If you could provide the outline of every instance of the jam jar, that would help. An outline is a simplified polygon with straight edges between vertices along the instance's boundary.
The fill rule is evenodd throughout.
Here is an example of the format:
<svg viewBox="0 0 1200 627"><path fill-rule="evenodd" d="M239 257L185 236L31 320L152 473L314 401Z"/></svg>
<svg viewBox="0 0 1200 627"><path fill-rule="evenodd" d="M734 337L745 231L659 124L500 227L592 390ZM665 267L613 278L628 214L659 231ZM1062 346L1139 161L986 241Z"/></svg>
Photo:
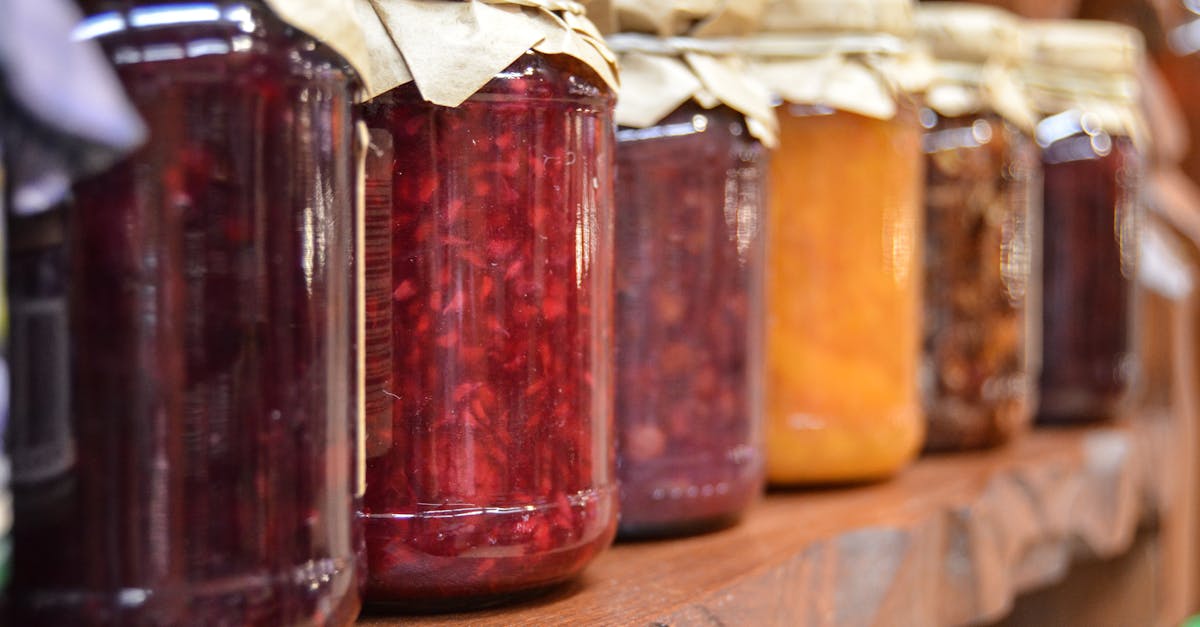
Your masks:
<svg viewBox="0 0 1200 627"><path fill-rule="evenodd" d="M77 35L100 42L149 130L145 145L107 171L79 182L67 206L14 226L10 279L14 328L14 459L18 459L12 625L154 624L348 625L360 607L354 507L358 403L354 98L359 80L340 55L284 22L258 1L188 2L88 0Z"/></svg>
<svg viewBox="0 0 1200 627"><path fill-rule="evenodd" d="M764 23L787 32L764 32L745 42L759 74L779 97L780 147L771 158L768 210L766 409L767 477L771 483L789 485L873 480L890 476L905 466L923 446L924 424L917 382L921 353L921 293L923 163L917 105L906 92L891 89L903 78L889 74L911 31L911 4L902 0L858 1L855 12L845 13L838 2L804 2L795 6L779 2L780 15L769 14Z"/></svg>
<svg viewBox="0 0 1200 627"><path fill-rule="evenodd" d="M1042 364L1037 420L1044 422L1080 422L1113 418L1129 408L1139 377L1135 324L1143 159L1140 147L1143 133L1136 102L1136 70L1142 59L1142 38L1136 30L1116 24L1080 21L1050 21L1031 25L1023 73L1040 120L1036 130L1043 168L1044 237L1042 331Z"/></svg>
<svg viewBox="0 0 1200 627"><path fill-rule="evenodd" d="M928 3L917 9L918 34L935 54L934 81L925 90L921 121L926 130L923 142L926 157L924 287L924 341L923 398L928 427L927 450L961 450L1002 444L1032 422L1038 354L1037 332L1040 274L1035 274L1040 247L1040 171L1037 148L1030 136L1032 117L1015 78L1015 51L1018 46L1019 21L1001 9L958 3Z"/></svg>
<svg viewBox="0 0 1200 627"><path fill-rule="evenodd" d="M761 440L765 246L764 220L767 149L749 133L742 114L727 106L705 109L691 101L649 128L621 128L617 133L616 304L616 401L622 537L669 535L725 526L735 521L761 491L763 475Z"/></svg>
<svg viewBox="0 0 1200 627"><path fill-rule="evenodd" d="M617 505L613 474L612 381L614 94L589 66L572 56L529 50L457 106L441 106L425 100L416 82L403 83L367 102L361 111L372 133L367 165L368 263L367 333L371 343L389 342L389 348L366 347L371 361L390 360L370 394L386 396L387 403L368 400L366 454L367 490L360 517L365 526L368 566L367 601L411 609L435 609L494 603L547 588L579 573L615 536ZM382 372L377 363L367 363L368 372Z"/></svg>
<svg viewBox="0 0 1200 627"><path fill-rule="evenodd" d="M621 0L616 3L617 33L605 37L621 64L622 93L617 108L616 318L615 327L616 375L617 471L621 494L620 539L678 536L705 532L736 524L761 493L764 484L763 397L766 172L769 150L777 144L777 126L771 93L747 71L747 61L737 52L736 37L751 31L762 6L725 4L704 9L666 0Z"/></svg>

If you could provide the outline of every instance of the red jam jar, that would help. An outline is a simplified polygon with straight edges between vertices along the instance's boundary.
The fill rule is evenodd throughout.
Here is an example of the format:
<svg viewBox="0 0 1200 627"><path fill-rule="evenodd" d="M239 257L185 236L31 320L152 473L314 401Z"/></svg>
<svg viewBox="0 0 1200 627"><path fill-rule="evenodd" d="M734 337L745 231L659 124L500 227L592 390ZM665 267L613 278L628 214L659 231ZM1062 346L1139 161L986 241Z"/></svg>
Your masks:
<svg viewBox="0 0 1200 627"><path fill-rule="evenodd" d="M368 338L384 324L391 344L390 389L379 389L391 402L380 406L368 398L367 489L361 514L367 540L368 570L367 601L418 610L493 603L559 583L580 572L613 539L617 514L611 441L612 399L613 94L591 68L572 57L528 51L457 107L427 103L413 83L401 85L368 102L362 110L373 137L368 159L368 222L390 230L390 255L379 260L368 231ZM381 302L372 282L389 281ZM389 358L368 344L370 359Z"/></svg>
<svg viewBox="0 0 1200 627"><path fill-rule="evenodd" d="M762 416L765 245L763 236L766 148L750 134L742 114L724 105L710 110L689 102L652 127L619 129L616 236L616 405L622 537L678 535L732 525L761 491L763 483Z"/></svg>
<svg viewBox="0 0 1200 627"><path fill-rule="evenodd" d="M1142 61L1142 38L1136 30L1111 23L1079 21L1050 21L1029 25L1029 56L1026 80L1041 119L1036 130L1044 175L1042 346L1043 361L1037 417L1039 422L1068 423L1112 419L1128 410L1140 378L1135 322L1143 157L1137 141L1141 134L1134 74Z"/></svg>
<svg viewBox="0 0 1200 627"><path fill-rule="evenodd" d="M359 81L339 55L283 22L257 1L191 3L95 0L83 3L88 15L77 33L99 41L148 127L149 142L108 171L81 182L56 224L24 225L14 232L13 312L40 339L14 349L16 376L14 420L32 443L55 443L18 478L14 578L9 598L15 625L348 625L360 607L354 507L357 397L353 98Z"/></svg>

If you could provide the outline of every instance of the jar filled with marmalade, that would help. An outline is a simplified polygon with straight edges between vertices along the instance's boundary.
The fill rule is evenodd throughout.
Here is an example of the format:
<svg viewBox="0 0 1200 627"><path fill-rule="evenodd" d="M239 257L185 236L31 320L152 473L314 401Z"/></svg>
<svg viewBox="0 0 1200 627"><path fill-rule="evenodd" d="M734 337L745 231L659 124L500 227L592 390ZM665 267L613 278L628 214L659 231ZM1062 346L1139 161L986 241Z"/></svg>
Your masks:
<svg viewBox="0 0 1200 627"><path fill-rule="evenodd" d="M924 426L917 384L921 352L921 294L923 157L917 104L904 88L910 79L903 64L912 29L912 4L906 0L778 0L769 4L763 23L769 29L743 41L756 73L778 97L779 148L771 159L768 210L766 413L767 471L769 482L786 485L857 481L887 477L906 465L922 447Z"/></svg>

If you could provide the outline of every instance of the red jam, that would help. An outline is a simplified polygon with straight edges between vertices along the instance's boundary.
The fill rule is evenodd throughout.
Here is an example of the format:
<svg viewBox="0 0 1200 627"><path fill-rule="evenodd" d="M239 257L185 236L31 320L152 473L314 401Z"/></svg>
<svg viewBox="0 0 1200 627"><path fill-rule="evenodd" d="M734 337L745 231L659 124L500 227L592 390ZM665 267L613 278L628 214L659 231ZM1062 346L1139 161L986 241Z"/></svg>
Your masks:
<svg viewBox="0 0 1200 627"><path fill-rule="evenodd" d="M391 187L368 180L368 213L391 208L391 288L384 303L372 298L367 312L391 307L391 387L377 392L390 398L390 411L367 414L367 492L363 509L369 565L367 600L413 608L432 608L493 601L560 582L576 574L612 540L616 519L611 436L611 363L613 98L589 69L569 57L528 53L523 56L459 107L447 108L424 102L413 84L401 86L365 105L364 114L374 137L368 172L384 174ZM367 346L377 360L386 355Z"/></svg>
<svg viewBox="0 0 1200 627"><path fill-rule="evenodd" d="M1038 420L1045 422L1075 422L1116 417L1128 400L1139 371L1134 345L1133 322L1139 215L1137 196L1142 163L1134 144L1126 137L1112 137L1102 132L1092 135L1080 133L1059 139L1044 148L1044 245L1043 362Z"/></svg>
<svg viewBox="0 0 1200 627"><path fill-rule="evenodd" d="M27 346L21 362L32 369L52 358L46 348L62 341L70 357L41 386L52 386L70 412L63 435L75 453L61 468L22 482L17 492L16 555L10 602L16 613L10 624L347 625L359 611L353 492L355 381L353 77L339 57L281 22L257 3L92 2L84 28L102 43L149 128L149 143L109 171L77 185L57 254L40 253L12 271L48 273L15 279L28 289L14 296L15 309L32 306L31 299L58 300L62 325L46 327L47 346ZM44 279L59 273L60 286Z"/></svg>
<svg viewBox="0 0 1200 627"><path fill-rule="evenodd" d="M763 487L762 421L762 342L763 322L765 149L749 135L740 113L726 107L707 110L693 104L682 107L653 127L619 130L616 235L616 405L621 512L620 532L623 537L660 536L702 531L734 523Z"/></svg>

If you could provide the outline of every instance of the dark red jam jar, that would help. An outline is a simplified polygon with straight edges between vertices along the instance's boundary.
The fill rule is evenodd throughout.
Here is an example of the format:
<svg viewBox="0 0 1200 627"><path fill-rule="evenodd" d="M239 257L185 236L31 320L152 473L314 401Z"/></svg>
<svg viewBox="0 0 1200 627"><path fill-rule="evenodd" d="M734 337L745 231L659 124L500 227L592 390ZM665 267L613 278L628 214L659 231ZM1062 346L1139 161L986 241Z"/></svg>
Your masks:
<svg viewBox="0 0 1200 627"><path fill-rule="evenodd" d="M365 526L369 567L366 600L414 609L431 609L497 602L561 582L580 572L613 538L616 521L611 432L613 94L593 71L573 57L527 52L458 107L426 103L413 83L399 86L364 105L363 114L373 132L368 162L368 223L391 234L381 241L368 230L368 338L390 338L390 354L368 343L368 372L381 373L374 360L391 359L384 387L367 386L389 402L368 397L367 491L361 516ZM378 248L390 244L390 255L379 255Z"/></svg>
<svg viewBox="0 0 1200 627"><path fill-rule="evenodd" d="M764 186L767 151L748 131L742 114L725 106L707 110L690 102L648 128L621 128L618 132L616 247L616 405L622 537L680 535L734 524L763 488L762 418L764 292Z"/></svg>
<svg viewBox="0 0 1200 627"><path fill-rule="evenodd" d="M1044 172L1043 351L1038 418L1040 422L1073 422L1099 420L1115 417L1127 406L1140 372L1135 343L1136 275L1142 158L1130 138L1090 129L1046 142L1042 154Z"/></svg>
<svg viewBox="0 0 1200 627"><path fill-rule="evenodd" d="M188 3L96 0L84 3L88 16L77 32L103 46L149 129L148 143L109 171L76 185L73 202L54 217L14 226L13 311L31 335L14 345L16 440L13 453L24 463L18 479L11 625L348 625L360 607L354 507L357 384L356 214L352 103L358 80L339 55L283 22L256 0ZM21 456L24 445L42 446L43 456Z"/></svg>
<svg viewBox="0 0 1200 627"><path fill-rule="evenodd" d="M1138 270L1144 164L1141 138L1145 135L1136 81L1144 61L1144 43L1138 30L1108 22L1077 20L1045 20L1026 24L1026 59L1022 70L1026 90L1040 117L1034 134L1041 151L1043 171L1043 242L1042 363L1037 421L1052 423L1075 423L1117 418L1131 409L1142 379L1137 344Z"/></svg>

